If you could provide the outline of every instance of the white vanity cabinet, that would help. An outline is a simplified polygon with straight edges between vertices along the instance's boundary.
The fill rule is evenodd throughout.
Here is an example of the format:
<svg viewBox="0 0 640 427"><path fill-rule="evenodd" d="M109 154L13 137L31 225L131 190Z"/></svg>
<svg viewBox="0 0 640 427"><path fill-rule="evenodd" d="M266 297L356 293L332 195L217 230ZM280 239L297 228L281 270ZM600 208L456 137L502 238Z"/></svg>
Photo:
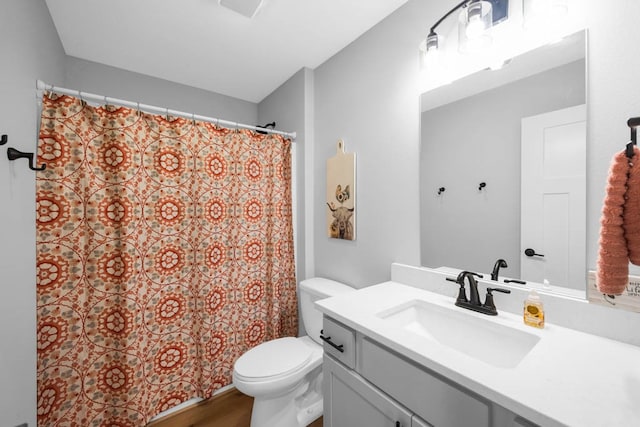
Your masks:
<svg viewBox="0 0 640 427"><path fill-rule="evenodd" d="M340 422L341 416L359 418L354 401L365 401L383 417L364 422L371 427L402 425L418 425L417 417L426 425L438 427L565 427L640 426L640 405L629 394L640 378L640 352L639 347L551 324L541 330L524 325L520 314L502 312L497 316L487 316L457 307L453 297L430 291L424 288L446 289L443 274L420 270L424 275L400 274L401 278L417 282L410 286L393 280L314 302L324 317L325 333L330 332L331 340L324 345L326 363L325 425L331 427L350 427L357 424ZM355 382L361 387L347 386Z"/></svg>
<svg viewBox="0 0 640 427"><path fill-rule="evenodd" d="M535 426L510 412L468 391L422 367L371 339L326 316L323 323L324 349L324 427L331 427L524 427Z"/></svg>

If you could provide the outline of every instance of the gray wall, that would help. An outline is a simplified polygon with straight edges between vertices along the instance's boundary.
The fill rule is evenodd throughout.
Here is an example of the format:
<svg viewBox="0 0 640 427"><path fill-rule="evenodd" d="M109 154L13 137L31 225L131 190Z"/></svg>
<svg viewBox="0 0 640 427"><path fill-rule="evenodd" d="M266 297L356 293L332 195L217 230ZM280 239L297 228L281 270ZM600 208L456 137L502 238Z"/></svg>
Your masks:
<svg viewBox="0 0 640 427"><path fill-rule="evenodd" d="M0 133L9 135L9 144L0 148L0 225L0 282L2 295L0 299L0 425L9 427L25 422L32 426L36 426L36 401L35 274L35 173L26 167L25 161L8 162L5 149L10 146L23 151L34 151L37 137L36 124L37 109L36 100L36 79L45 79L54 84L62 84L64 77L64 64L65 56L44 0L3 0L0 16L0 56L2 63L0 74L0 92L2 101L0 105L1 126Z"/></svg>
<svg viewBox="0 0 640 427"><path fill-rule="evenodd" d="M585 103L585 60L580 60L422 113L420 166L421 256L422 265L432 267L447 266L489 273L497 258L505 258L509 266L504 275L520 278L520 192L521 118L527 117ZM488 184L482 191L477 190L480 182ZM447 188L439 197L437 191L440 186Z"/></svg>
<svg viewBox="0 0 640 427"><path fill-rule="evenodd" d="M318 220L315 224L315 273L361 286L389 279L389 262L396 261L419 265L419 163L418 60L417 47L426 35L428 27L452 6L448 0L411 0L403 7L316 69L315 102L314 210L321 213L324 205L325 181L324 161L335 153L335 140L344 137L348 151L358 152L358 240L354 242L331 241L324 235L325 225ZM623 148L629 137L626 118L640 115L640 87L637 83L637 72L640 67L640 56L634 55L640 36L640 26L636 25L635 17L640 16L640 2L619 2L615 6L594 0L571 3L575 19L589 29L588 81L587 212L587 268L595 268L600 216L608 168L613 154Z"/></svg>
<svg viewBox="0 0 640 427"><path fill-rule="evenodd" d="M253 125L258 124L257 115L257 104L161 79L108 66L68 56L65 63L65 76L64 87L111 97L191 113Z"/></svg>
<svg viewBox="0 0 640 427"><path fill-rule="evenodd" d="M315 274L338 280L357 287L361 287L390 279L390 263L397 262L419 265L419 208L418 199L419 103L417 87L418 69L418 45L430 20L444 8L433 7L432 2L409 1L406 5L315 70L315 146L313 174L315 178L313 206L315 217L314 224ZM327 238L324 212L326 208L326 159L336 154L336 142L340 138L344 139L346 152L356 152L356 238L353 242Z"/></svg>

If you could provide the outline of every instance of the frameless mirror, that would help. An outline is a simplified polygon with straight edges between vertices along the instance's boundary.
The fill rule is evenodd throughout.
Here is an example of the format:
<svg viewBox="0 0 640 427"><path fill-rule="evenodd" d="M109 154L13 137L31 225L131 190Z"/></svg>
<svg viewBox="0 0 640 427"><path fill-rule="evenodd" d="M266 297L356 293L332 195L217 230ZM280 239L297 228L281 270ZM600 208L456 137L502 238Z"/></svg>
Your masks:
<svg viewBox="0 0 640 427"><path fill-rule="evenodd" d="M539 283L546 283L559 292L583 295L586 288L585 209L586 180L586 31L580 31L552 45L546 45L516 57L500 70L485 70L422 94L420 174L421 210L421 264L426 267L463 269L490 274L497 259L505 259L509 267L501 269L500 276Z"/></svg>

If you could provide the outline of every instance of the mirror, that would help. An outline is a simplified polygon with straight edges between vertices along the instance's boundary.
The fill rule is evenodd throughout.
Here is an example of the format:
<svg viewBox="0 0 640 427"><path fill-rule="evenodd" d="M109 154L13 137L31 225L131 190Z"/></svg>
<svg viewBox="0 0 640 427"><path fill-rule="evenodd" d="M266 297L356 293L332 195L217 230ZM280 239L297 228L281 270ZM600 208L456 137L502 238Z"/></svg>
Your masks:
<svg viewBox="0 0 640 427"><path fill-rule="evenodd" d="M420 205L421 211L421 264L426 267L463 269L490 274L495 262L502 257L509 266L500 270L500 278L510 278L549 284L554 291L584 296L586 285L585 211L586 133L586 31L580 31L555 44L543 46L514 58L500 70L484 70L421 95ZM576 175L571 177L573 194L555 189L546 190L550 181L570 173ZM558 112L579 109L583 122L567 136L567 129L580 119L557 117ZM530 153L531 135L540 140L540 156ZM563 125L539 124L540 119L550 116ZM534 256L526 257L524 249L533 249ZM531 225L532 216L543 225ZM543 206L532 208L531 199ZM542 169L548 176L538 176Z"/></svg>

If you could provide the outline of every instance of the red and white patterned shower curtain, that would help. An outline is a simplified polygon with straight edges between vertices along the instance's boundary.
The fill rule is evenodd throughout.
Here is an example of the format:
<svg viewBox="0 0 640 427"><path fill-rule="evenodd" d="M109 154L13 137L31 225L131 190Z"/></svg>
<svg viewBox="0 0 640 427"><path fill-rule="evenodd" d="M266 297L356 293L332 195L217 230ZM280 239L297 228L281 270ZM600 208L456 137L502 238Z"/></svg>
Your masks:
<svg viewBox="0 0 640 427"><path fill-rule="evenodd" d="M297 334L297 307L292 234L290 141L279 136L218 128L212 124L142 113L133 109L111 106L93 107L76 98L51 94L44 97L37 163L46 163L48 168L37 176L37 251L38 425L43 426L141 426L156 414L194 396L209 397L217 389L230 383L234 361L246 350L266 340Z"/></svg>

